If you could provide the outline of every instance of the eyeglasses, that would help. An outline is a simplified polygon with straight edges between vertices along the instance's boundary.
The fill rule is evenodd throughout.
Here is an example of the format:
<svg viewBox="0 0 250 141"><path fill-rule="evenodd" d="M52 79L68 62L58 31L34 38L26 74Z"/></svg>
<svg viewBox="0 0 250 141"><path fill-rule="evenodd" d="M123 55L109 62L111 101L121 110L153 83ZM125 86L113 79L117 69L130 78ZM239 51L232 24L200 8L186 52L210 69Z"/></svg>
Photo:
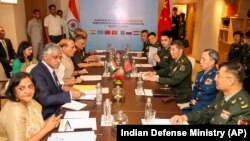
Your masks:
<svg viewBox="0 0 250 141"><path fill-rule="evenodd" d="M218 73L217 72L216 77L220 79L221 78L231 78L233 77L227 76L222 76Z"/></svg>

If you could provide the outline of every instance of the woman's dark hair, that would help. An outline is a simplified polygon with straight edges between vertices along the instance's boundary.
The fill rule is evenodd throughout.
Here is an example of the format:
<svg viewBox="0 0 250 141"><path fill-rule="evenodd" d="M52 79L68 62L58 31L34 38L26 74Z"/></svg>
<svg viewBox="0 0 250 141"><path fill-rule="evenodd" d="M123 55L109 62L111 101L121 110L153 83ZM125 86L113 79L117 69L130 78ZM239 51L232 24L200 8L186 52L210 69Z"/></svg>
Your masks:
<svg viewBox="0 0 250 141"><path fill-rule="evenodd" d="M11 101L15 102L19 102L19 101L16 97L16 91L15 89L23 79L28 77L29 78L30 78L33 83L35 87L35 95L37 91L38 93L38 90L36 86L36 84L33 78L29 73L23 72L19 72L15 74L10 78L9 83L7 89L5 93L6 97Z"/></svg>
<svg viewBox="0 0 250 141"><path fill-rule="evenodd" d="M27 41L23 41L19 44L17 52L17 56L20 60L20 62L23 62L21 63L25 62L25 58L23 53L25 49L31 46L31 44ZM29 56L28 55L28 60L31 61L33 59L32 56L33 55Z"/></svg>

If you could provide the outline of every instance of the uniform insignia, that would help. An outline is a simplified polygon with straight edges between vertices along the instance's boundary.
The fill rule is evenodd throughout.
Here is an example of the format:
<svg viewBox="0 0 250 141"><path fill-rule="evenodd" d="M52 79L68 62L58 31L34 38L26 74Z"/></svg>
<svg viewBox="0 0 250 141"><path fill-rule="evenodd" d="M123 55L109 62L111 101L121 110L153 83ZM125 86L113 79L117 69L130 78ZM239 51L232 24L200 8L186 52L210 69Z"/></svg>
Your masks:
<svg viewBox="0 0 250 141"><path fill-rule="evenodd" d="M174 73L177 69L177 68L176 66L173 70Z"/></svg>
<svg viewBox="0 0 250 141"><path fill-rule="evenodd" d="M246 118L241 116L237 123L239 125L247 125L248 123Z"/></svg>
<svg viewBox="0 0 250 141"><path fill-rule="evenodd" d="M246 102L243 101L241 101L241 105L242 105Z"/></svg>
<svg viewBox="0 0 250 141"><path fill-rule="evenodd" d="M180 68L180 71L185 71L185 66L183 64Z"/></svg>
<svg viewBox="0 0 250 141"><path fill-rule="evenodd" d="M240 98L239 96L239 100L242 100L241 96Z"/></svg>
<svg viewBox="0 0 250 141"><path fill-rule="evenodd" d="M211 75L212 73L213 72L209 72L208 75Z"/></svg>
<svg viewBox="0 0 250 141"><path fill-rule="evenodd" d="M212 79L208 78L205 80L205 85L211 85L213 81Z"/></svg>
<svg viewBox="0 0 250 141"><path fill-rule="evenodd" d="M213 107L216 109L217 109L217 104Z"/></svg>
<svg viewBox="0 0 250 141"><path fill-rule="evenodd" d="M231 113L225 110L222 110L221 115L220 113L221 118L225 119L226 121L228 119Z"/></svg>
<svg viewBox="0 0 250 141"><path fill-rule="evenodd" d="M235 99L230 102L233 104L235 104L236 100L237 99Z"/></svg>
<svg viewBox="0 0 250 141"><path fill-rule="evenodd" d="M248 104L244 104L246 105L241 105L241 108L244 109L248 107Z"/></svg>

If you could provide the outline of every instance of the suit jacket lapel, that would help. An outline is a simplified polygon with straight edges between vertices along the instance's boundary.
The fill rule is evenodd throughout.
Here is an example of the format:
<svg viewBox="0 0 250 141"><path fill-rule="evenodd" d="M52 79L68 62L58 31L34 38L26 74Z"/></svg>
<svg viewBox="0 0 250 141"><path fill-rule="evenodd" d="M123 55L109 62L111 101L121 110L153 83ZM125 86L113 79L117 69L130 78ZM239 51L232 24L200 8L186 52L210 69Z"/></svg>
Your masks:
<svg viewBox="0 0 250 141"><path fill-rule="evenodd" d="M50 75L49 79L53 82L54 86L55 87L60 91L61 90L57 84L56 85L55 81L52 76L50 72L46 66L40 61L39 64L40 62L41 66L44 70L46 74Z"/></svg>

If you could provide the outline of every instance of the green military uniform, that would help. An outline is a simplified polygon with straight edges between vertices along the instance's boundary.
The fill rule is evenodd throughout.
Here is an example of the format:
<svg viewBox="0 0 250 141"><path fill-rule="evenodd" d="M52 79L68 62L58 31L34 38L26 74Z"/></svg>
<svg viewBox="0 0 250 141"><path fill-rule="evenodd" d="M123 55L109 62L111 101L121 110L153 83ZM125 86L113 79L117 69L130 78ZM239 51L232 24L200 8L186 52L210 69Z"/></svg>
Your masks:
<svg viewBox="0 0 250 141"><path fill-rule="evenodd" d="M234 60L239 61L240 61L244 53L244 43L240 42L238 43L232 43L228 54L228 61Z"/></svg>
<svg viewBox="0 0 250 141"><path fill-rule="evenodd" d="M250 107L249 109L250 101L250 97L247 92L243 89L241 89L241 90L229 99L226 101L224 100L224 96L222 93L218 93L216 98L214 102L204 110L188 114L187 113L188 121L192 124L204 124L208 123L213 124L249 124L250 120Z"/></svg>
<svg viewBox="0 0 250 141"><path fill-rule="evenodd" d="M170 52L170 46L169 46L165 48L163 46L161 50L160 51L159 49L157 53L160 59L160 62L158 62L158 66L162 68L166 68L169 67L170 64L173 59L172 58Z"/></svg>
<svg viewBox="0 0 250 141"><path fill-rule="evenodd" d="M241 61L242 64L245 68L245 73L246 77L245 77L243 85L245 90L249 93L250 93L250 84L249 86L250 82L250 46L247 44L245 44L244 48L244 52L242 56Z"/></svg>
<svg viewBox="0 0 250 141"><path fill-rule="evenodd" d="M148 42L147 45L145 54L146 53L150 52L149 51L149 47L151 46L157 48L159 50L161 50L161 44L158 42L157 42L154 44L153 45Z"/></svg>
<svg viewBox="0 0 250 141"><path fill-rule="evenodd" d="M145 53L149 51L148 45L149 47L149 42L147 41L143 43L143 47L142 51Z"/></svg>
<svg viewBox="0 0 250 141"><path fill-rule="evenodd" d="M178 103L182 103L189 102L190 100L190 95L192 90L191 87L191 83L192 67L191 63L188 58L184 55L182 55L177 61L173 60L171 61L170 66L169 68L161 69L157 71L157 73L160 77L159 76L158 82L168 85L175 91L177 95L176 98L176 102Z"/></svg>

